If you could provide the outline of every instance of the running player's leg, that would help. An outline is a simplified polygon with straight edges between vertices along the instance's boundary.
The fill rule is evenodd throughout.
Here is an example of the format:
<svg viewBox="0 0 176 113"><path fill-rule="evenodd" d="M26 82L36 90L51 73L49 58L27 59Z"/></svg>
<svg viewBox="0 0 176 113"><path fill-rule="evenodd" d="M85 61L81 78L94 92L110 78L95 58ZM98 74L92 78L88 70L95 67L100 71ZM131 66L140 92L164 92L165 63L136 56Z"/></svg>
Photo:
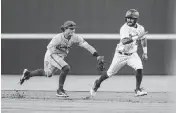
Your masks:
<svg viewBox="0 0 176 113"><path fill-rule="evenodd" d="M53 62L45 60L44 63L44 72L46 77L52 77L52 75L53 75L57 72L58 68L51 63Z"/></svg>
<svg viewBox="0 0 176 113"><path fill-rule="evenodd" d="M103 81L112 76L116 74L121 68L122 67L125 65L128 58L129 57L123 56L125 55L120 55L120 54L116 52L114 56L111 64L107 72L106 70L100 77L100 78L95 81L93 86L90 92L93 97L96 93L96 92L100 86Z"/></svg>
<svg viewBox="0 0 176 113"><path fill-rule="evenodd" d="M29 77L40 76L46 76L44 69L39 69L32 71L28 71L28 75Z"/></svg>
<svg viewBox="0 0 176 113"><path fill-rule="evenodd" d="M142 61L141 60L137 53L133 53L135 54L132 54L131 58L128 60L127 65L128 65L134 69L135 69L136 73L136 86L135 93L136 91L136 96L145 95L146 93L147 92L142 92L141 88L140 88L143 76L143 72L142 74L143 68Z"/></svg>
<svg viewBox="0 0 176 113"><path fill-rule="evenodd" d="M120 55L115 55L109 68L106 73L105 71L100 78L98 80L97 84L101 84L101 82L102 82L108 78L116 74L121 68L122 67L126 64L126 60L123 59L125 58Z"/></svg>
<svg viewBox="0 0 176 113"><path fill-rule="evenodd" d="M70 69L70 66L69 65L65 65L61 70L61 72L59 78L59 83L58 90L63 90L64 82L65 84L66 77Z"/></svg>
<svg viewBox="0 0 176 113"><path fill-rule="evenodd" d="M28 71L28 76L30 77L39 76L52 77L52 76L57 70L58 69L54 66L48 61L44 61L44 69L39 69L32 71Z"/></svg>
<svg viewBox="0 0 176 113"><path fill-rule="evenodd" d="M59 69L60 71L61 69L61 72L59 78L59 83L57 91L57 94L55 95L60 96L67 96L67 95L64 89L63 89L66 78L67 75L70 69L70 67L63 59L63 57L61 57L56 54L52 54L51 57L52 61L51 59L52 63L52 65L53 65Z"/></svg>
<svg viewBox="0 0 176 113"><path fill-rule="evenodd" d="M24 69L23 73L20 79L20 82L19 82L21 86L24 82L25 81L30 79L30 77L37 76L45 76L45 74L44 69L38 69L33 71L29 71L26 69Z"/></svg>
<svg viewBox="0 0 176 113"><path fill-rule="evenodd" d="M52 65L52 61L50 60L52 60L50 56L50 53L47 51L44 58L44 69L39 69L32 71L28 71L26 72L28 76L28 77L41 76L51 77L52 75L53 74L54 74L56 66Z"/></svg>
<svg viewBox="0 0 176 113"><path fill-rule="evenodd" d="M20 84L22 85L23 84L25 80L29 80L30 77L38 76L42 76L51 77L52 75L55 71L56 70L54 66L52 65L50 59L51 61L50 54L49 52L46 52L44 60L44 69L39 69L31 71L29 71L26 69L24 69L22 76L20 79Z"/></svg>

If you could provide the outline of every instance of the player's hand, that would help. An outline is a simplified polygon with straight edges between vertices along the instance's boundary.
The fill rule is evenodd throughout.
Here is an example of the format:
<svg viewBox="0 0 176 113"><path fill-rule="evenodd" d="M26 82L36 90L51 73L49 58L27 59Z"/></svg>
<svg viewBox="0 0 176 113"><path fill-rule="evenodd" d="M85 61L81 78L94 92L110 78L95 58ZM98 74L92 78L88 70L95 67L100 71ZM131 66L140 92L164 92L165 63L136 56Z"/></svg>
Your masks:
<svg viewBox="0 0 176 113"><path fill-rule="evenodd" d="M142 58L142 60L147 60L148 58L147 53L143 53Z"/></svg>
<svg viewBox="0 0 176 113"><path fill-rule="evenodd" d="M104 63L105 65L104 56L98 56L97 58L98 64L97 68L99 72L104 71L105 70Z"/></svg>

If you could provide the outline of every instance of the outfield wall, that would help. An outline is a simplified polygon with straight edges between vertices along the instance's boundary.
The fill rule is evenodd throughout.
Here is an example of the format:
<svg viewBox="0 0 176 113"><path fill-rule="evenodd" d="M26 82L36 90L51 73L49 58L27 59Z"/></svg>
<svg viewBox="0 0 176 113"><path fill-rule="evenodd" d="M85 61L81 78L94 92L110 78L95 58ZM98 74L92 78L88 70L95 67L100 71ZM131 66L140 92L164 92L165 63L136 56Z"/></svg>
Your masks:
<svg viewBox="0 0 176 113"><path fill-rule="evenodd" d="M43 60L47 45L51 39L52 34L28 35L10 35L2 35L1 46L1 70L2 74L20 74L24 68L28 68L30 70L38 69L39 68L43 68ZM174 46L176 45L176 35L148 35L148 56L149 58L147 62L144 62L144 73L148 75L167 75L174 74L174 67L176 59L176 54ZM70 75L71 74L75 75L88 74L94 75L98 74L96 67L96 59L92 57L90 53L82 48L78 46L74 45L65 60L66 60L71 67ZM108 68L112 60L116 45L119 41L118 35L113 34L109 34L109 40L108 38L108 34L98 34L100 35L90 34L85 35L81 34L85 36L85 40L96 48L100 54L105 56L106 64L106 68ZM119 74L130 75L135 73L130 67L126 66L120 70ZM141 46L139 46L139 54L141 57L142 50ZM99 37L104 37L104 40ZM47 37L42 37L45 36Z"/></svg>
<svg viewBox="0 0 176 113"><path fill-rule="evenodd" d="M64 21L68 20L72 20L76 22L77 26L77 32L82 33L115 33L119 32L119 28L123 25L124 21L125 14L128 9L134 8L139 11L140 15L139 23L145 26L145 29L152 33L175 33L176 23L175 25L176 4L176 0L2 0L1 7L2 5L1 15L2 19L2 32L5 33L57 33L60 29L58 28L62 25Z"/></svg>
<svg viewBox="0 0 176 113"><path fill-rule="evenodd" d="M176 54L175 50L176 46L175 35L167 35L170 34L176 33L176 0L102 0L2 0L1 5L1 30L3 35L1 41L1 70L2 74L19 74L24 68L28 68L31 70L38 68L43 68L43 58L46 50L46 46L53 35L60 32L60 26L67 20L73 20L77 25L76 33L92 33L90 34L83 34L86 40L98 50L100 54L104 55L107 62L106 67L109 67L113 56L116 45L120 39L118 35L120 27L124 24L124 17L127 10L133 8L137 9L140 13L139 23L142 24L149 33L148 50L149 60L144 65L145 69L143 73L151 75L155 74L159 75L176 74ZM74 46L66 59L71 67L70 74L98 74L95 68L96 64L95 58L91 57L90 53L76 46ZM118 73L121 74L128 75L133 73L132 68L125 67ZM4 35L5 32L8 35ZM99 33L98 35L93 33Z"/></svg>

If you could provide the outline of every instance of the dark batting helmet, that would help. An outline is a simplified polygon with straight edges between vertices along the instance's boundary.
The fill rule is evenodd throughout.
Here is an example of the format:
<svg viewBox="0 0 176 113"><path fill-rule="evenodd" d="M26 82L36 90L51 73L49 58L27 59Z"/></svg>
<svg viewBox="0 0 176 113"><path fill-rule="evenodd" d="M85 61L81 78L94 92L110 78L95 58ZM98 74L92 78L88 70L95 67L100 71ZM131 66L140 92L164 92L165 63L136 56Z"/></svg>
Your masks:
<svg viewBox="0 0 176 113"><path fill-rule="evenodd" d="M126 18L134 18L138 19L139 17L139 12L135 9L131 9L127 11L125 17Z"/></svg>

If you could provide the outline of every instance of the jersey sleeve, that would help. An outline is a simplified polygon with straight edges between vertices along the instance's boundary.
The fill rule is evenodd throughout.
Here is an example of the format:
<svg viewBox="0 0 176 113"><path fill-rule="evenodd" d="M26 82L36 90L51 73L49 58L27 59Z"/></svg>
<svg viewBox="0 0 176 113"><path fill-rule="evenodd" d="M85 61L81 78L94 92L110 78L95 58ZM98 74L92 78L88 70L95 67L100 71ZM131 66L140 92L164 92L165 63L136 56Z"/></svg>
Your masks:
<svg viewBox="0 0 176 113"><path fill-rule="evenodd" d="M52 39L48 45L47 48L48 49L53 53L57 51L57 49L56 49L59 44L60 46L61 39L61 35L57 34L59 35L57 35L54 37Z"/></svg>
<svg viewBox="0 0 176 113"><path fill-rule="evenodd" d="M79 36L75 35L76 39L76 44L80 45L79 46L83 44L85 41L81 36Z"/></svg>
<svg viewBox="0 0 176 113"><path fill-rule="evenodd" d="M122 26L120 30L120 39L122 39L126 37L129 37L129 29L128 29L124 26Z"/></svg>
<svg viewBox="0 0 176 113"><path fill-rule="evenodd" d="M81 36L77 36L77 42L79 46L84 48L87 49L92 55L95 51L96 52L95 48L93 47L84 40Z"/></svg>
<svg viewBox="0 0 176 113"><path fill-rule="evenodd" d="M56 45L56 46L60 44L61 40L61 35L57 35L52 39L51 43L52 45Z"/></svg>

